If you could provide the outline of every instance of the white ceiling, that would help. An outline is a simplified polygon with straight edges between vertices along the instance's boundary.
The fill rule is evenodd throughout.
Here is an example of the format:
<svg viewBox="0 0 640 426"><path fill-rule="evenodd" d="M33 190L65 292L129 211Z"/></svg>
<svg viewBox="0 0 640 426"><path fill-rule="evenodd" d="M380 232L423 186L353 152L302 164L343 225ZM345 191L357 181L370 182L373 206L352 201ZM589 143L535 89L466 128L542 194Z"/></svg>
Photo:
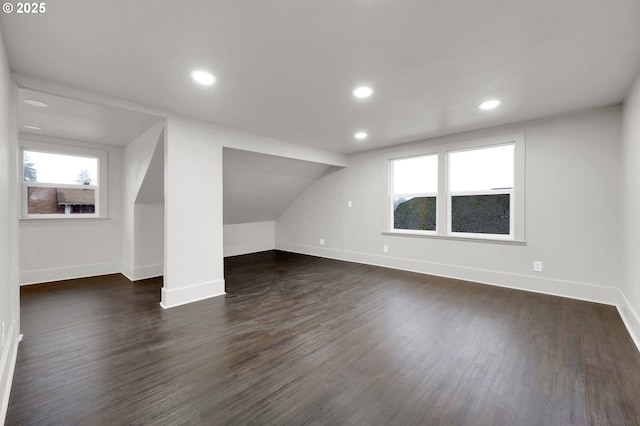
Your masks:
<svg viewBox="0 0 640 426"><path fill-rule="evenodd" d="M223 221L225 225L230 224L270 221L275 219L313 182L336 168L327 165L292 159L226 148L223 152Z"/></svg>
<svg viewBox="0 0 640 426"><path fill-rule="evenodd" d="M26 89L18 89L18 128L21 133L41 135L86 142L111 145L126 146L161 118L145 114L119 108L98 105ZM34 99L44 102L50 106L44 108L31 106L24 103L24 99ZM23 125L35 125L43 130L29 130Z"/></svg>
<svg viewBox="0 0 640 426"><path fill-rule="evenodd" d="M242 1L202 0L180 1L156 0L61 0L48 3L44 15L0 14L3 35L12 71L23 74L287 141L345 153L440 135L621 102L640 66L640 0L410 0ZM211 88L196 87L188 75L196 67L210 69L219 81ZM368 100L355 100L350 93L357 84L369 83L376 91ZM504 102L497 111L479 111L476 105L495 96ZM356 130L365 130L371 135L364 143L352 139Z"/></svg>

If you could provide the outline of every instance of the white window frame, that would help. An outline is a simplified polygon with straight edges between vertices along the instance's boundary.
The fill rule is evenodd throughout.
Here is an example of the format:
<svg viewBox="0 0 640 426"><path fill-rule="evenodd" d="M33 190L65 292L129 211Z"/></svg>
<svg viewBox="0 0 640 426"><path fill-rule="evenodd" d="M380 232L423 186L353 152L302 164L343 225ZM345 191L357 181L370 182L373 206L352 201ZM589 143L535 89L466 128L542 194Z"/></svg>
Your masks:
<svg viewBox="0 0 640 426"><path fill-rule="evenodd" d="M439 164L439 158L437 153L432 153L430 154L424 154L400 157L390 159L390 194L388 207L390 216L390 226L392 231L398 233L420 234L431 235L436 235L439 227L439 218L437 206L438 198L438 192L405 193L395 193L394 190L395 187L394 182L395 173L394 171L395 161L421 157L436 156ZM436 230L424 230L402 229L398 229L394 228L395 221L394 214L394 199L398 197L412 198L417 197L436 197Z"/></svg>
<svg viewBox="0 0 640 426"><path fill-rule="evenodd" d="M51 219L82 220L100 218L106 218L108 214L108 155L107 151L97 149L26 140L20 140L20 169L21 191L21 219ZM98 160L97 171L98 176L97 185L69 184L56 184L24 181L24 151L39 152L53 154L66 155L78 157L96 158ZM93 189L95 193L95 213L69 214L62 213L50 214L28 214L28 187Z"/></svg>
<svg viewBox="0 0 640 426"><path fill-rule="evenodd" d="M453 236L465 238L492 239L496 239L513 240L515 236L515 216L513 213L515 210L515 172L516 168L515 159L515 142L502 143L504 144L482 146L478 146L470 148L451 150L447 150L447 199L448 203L447 210L447 234ZM510 188L505 189L470 191L451 191L449 183L450 175L450 171L449 162L451 153L455 153L469 151L474 151L482 149L505 146L514 145L514 177L514 186ZM451 209L453 202L453 196L495 195L510 194L509 234L472 233L466 232L454 232L452 229L452 219Z"/></svg>
<svg viewBox="0 0 640 426"><path fill-rule="evenodd" d="M421 146L413 143L409 149L392 152L383 159L383 175L387 184L383 192L382 203L383 207L382 234L458 240L525 244L525 136L524 131L465 140L455 140L450 142L438 144L426 142ZM512 189L491 191L491 194L510 193L510 235L451 232L451 195L449 189L449 174L448 153L451 152L493 147L508 144L514 144L514 183ZM436 231L397 230L393 228L393 179L392 160L434 154L438 154L438 192L436 196L437 207L436 222ZM485 195L485 191L454 192L453 195Z"/></svg>

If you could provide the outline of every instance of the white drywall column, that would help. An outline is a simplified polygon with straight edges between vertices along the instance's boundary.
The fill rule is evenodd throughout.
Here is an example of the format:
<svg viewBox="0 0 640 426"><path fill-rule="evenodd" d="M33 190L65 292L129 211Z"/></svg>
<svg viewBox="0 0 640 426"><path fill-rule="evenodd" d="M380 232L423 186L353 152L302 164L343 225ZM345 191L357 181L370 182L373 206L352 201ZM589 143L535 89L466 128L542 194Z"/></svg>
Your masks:
<svg viewBox="0 0 640 426"><path fill-rule="evenodd" d="M0 424L4 424L17 352L19 331L19 307L18 264L18 193L16 189L17 167L17 137L15 109L17 88L11 80L8 62L0 34L0 197L3 201L0 205L0 322L3 331L0 335Z"/></svg>
<svg viewBox="0 0 640 426"><path fill-rule="evenodd" d="M640 197L638 197L638 189L640 185L640 74L623 104L623 125L621 161L622 165L622 203L623 223L622 262L623 277L622 282L623 302L620 309L622 316L640 350L640 261L640 224L637 220L640 216Z"/></svg>
<svg viewBox="0 0 640 426"><path fill-rule="evenodd" d="M131 280L135 279L135 222L135 204L137 196L144 179L157 144L162 133L164 126L164 122L158 122L125 147L124 154L124 170L123 209L122 216L123 220L122 270L123 274Z"/></svg>
<svg viewBox="0 0 640 426"><path fill-rule="evenodd" d="M167 120L166 131L165 174L165 265L161 307L168 308L219 295L224 293L223 241L222 178L222 144L215 140L212 133L194 123L180 118L171 117Z"/></svg>

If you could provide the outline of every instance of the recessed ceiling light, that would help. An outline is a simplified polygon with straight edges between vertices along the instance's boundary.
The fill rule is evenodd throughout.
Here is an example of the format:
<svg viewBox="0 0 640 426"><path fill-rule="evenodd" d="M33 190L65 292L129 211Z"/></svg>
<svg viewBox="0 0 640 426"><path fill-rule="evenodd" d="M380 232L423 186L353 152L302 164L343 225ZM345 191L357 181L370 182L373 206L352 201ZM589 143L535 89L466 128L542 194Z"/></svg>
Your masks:
<svg viewBox="0 0 640 426"><path fill-rule="evenodd" d="M31 125L24 125L22 126L26 129L33 130L41 130L43 129L37 126Z"/></svg>
<svg viewBox="0 0 640 426"><path fill-rule="evenodd" d="M49 106L47 103L38 100L30 99L25 99L24 102L25 104L36 107L45 108Z"/></svg>
<svg viewBox="0 0 640 426"><path fill-rule="evenodd" d="M487 110L493 109L497 107L501 104L501 101L496 99L491 99L493 100L488 100L484 102L482 102L479 106L480 109Z"/></svg>
<svg viewBox="0 0 640 426"><path fill-rule="evenodd" d="M373 90L371 87L365 86L355 88L352 93L356 97L360 98L364 98L368 97L373 94Z"/></svg>
<svg viewBox="0 0 640 426"><path fill-rule="evenodd" d="M216 80L215 76L210 73L206 71L200 70L196 70L191 73L191 75L192 79L198 83L202 85L211 85L216 82Z"/></svg>
<svg viewBox="0 0 640 426"><path fill-rule="evenodd" d="M367 138L367 133L363 132L359 132L354 135L354 137L357 139L362 140Z"/></svg>

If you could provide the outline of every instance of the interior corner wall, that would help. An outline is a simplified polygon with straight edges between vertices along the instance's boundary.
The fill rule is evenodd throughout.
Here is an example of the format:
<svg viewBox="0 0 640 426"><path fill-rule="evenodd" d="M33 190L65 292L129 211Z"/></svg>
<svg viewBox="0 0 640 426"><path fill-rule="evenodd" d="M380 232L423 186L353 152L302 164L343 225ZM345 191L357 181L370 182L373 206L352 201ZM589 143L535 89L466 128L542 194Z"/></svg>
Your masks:
<svg viewBox="0 0 640 426"><path fill-rule="evenodd" d="M139 209L136 218L136 200L153 156L157 144L164 142L159 140L164 128L164 121L159 121L131 142L124 148L123 163L122 230L122 247L121 272L128 278L133 281L155 275L148 275L153 271L157 271L158 265L163 263L164 253L161 259L146 259L145 262L136 261L136 235L143 238L147 232L136 232L136 224L142 223L140 215L148 210L143 207ZM157 223L157 216L150 219L153 223ZM144 263L150 260L154 263ZM143 252L139 248L138 253ZM163 275L161 271L157 275Z"/></svg>
<svg viewBox="0 0 640 426"><path fill-rule="evenodd" d="M17 92L16 86L11 79L11 74L3 42L0 34L0 198L5 201L0 204L0 323L4 332L0 336L0 424L4 424L8 406L11 386L17 353L20 328L20 315L18 275L18 220L17 163L18 159L16 116Z"/></svg>
<svg viewBox="0 0 640 426"><path fill-rule="evenodd" d="M611 304L619 304L620 275L619 248L621 230L618 214L620 210L619 177L621 126L621 107L613 106L408 144L351 155L348 159L349 167L329 175L314 183L276 220L276 248L290 251L389 267ZM383 235L383 205L387 190L383 175L389 157L402 150L516 132L525 132L526 146L525 246L480 241L467 241L436 238ZM543 261L543 273L532 272L532 261ZM383 253L383 245L388 245L388 253ZM325 245L318 244L324 238Z"/></svg>
<svg viewBox="0 0 640 426"><path fill-rule="evenodd" d="M623 267L622 292L625 300L621 307L621 312L623 319L632 333L637 346L640 350L640 221L640 198L639 194L640 182L640 73L623 105L623 130L621 160L622 182L622 214L623 234L622 251Z"/></svg>
<svg viewBox="0 0 640 426"><path fill-rule="evenodd" d="M260 222L224 225L224 256L227 257L275 249L275 221L267 221L265 222Z"/></svg>

